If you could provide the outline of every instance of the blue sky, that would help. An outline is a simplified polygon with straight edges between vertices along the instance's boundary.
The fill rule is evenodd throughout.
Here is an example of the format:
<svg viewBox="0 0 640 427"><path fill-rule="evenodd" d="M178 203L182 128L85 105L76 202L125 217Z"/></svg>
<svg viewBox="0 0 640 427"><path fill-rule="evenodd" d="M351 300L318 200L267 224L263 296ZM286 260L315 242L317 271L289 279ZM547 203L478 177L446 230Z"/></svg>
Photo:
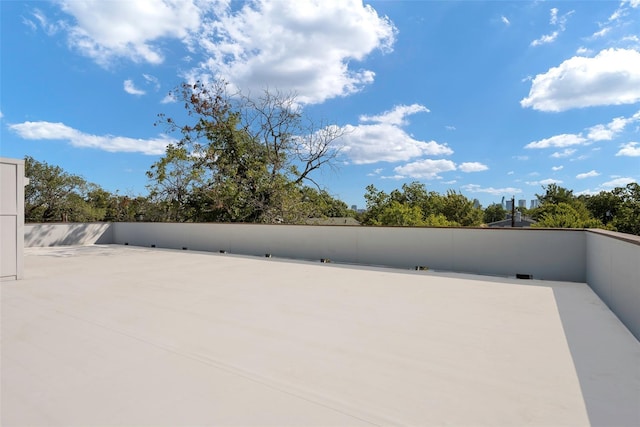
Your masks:
<svg viewBox="0 0 640 427"><path fill-rule="evenodd" d="M228 1L171 0L123 1L73 0L50 2L1 1L0 154L5 157L33 156L121 194L146 194L146 172L176 135L164 135L153 125L159 112L179 117L184 107L166 95L181 82L222 77L243 91L258 91L266 87L296 91L307 115L345 128L337 168L314 176L332 193L349 204L364 207L365 187L370 184L387 191L418 180L434 191L456 190L487 205L504 197L531 200L544 184L556 183L580 193L592 193L640 181L640 0L610 1L370 1Z"/></svg>

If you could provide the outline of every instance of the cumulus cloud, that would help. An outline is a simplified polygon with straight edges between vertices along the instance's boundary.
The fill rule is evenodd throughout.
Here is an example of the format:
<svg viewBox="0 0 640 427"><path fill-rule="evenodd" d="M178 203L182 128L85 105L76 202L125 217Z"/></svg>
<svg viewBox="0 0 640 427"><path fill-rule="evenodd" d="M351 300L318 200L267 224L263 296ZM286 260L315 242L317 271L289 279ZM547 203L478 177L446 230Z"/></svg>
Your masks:
<svg viewBox="0 0 640 427"><path fill-rule="evenodd" d="M416 140L400 126L407 124L406 115L429 111L428 108L415 104L410 106L400 105L391 110L377 116L363 116L359 119L364 122L357 125L347 125L343 127L344 135L340 140L341 152L356 164L366 164L384 161L389 162L405 161L426 155L450 155L454 151L445 144L440 144L434 141L424 141Z"/></svg>
<svg viewBox="0 0 640 427"><path fill-rule="evenodd" d="M617 156L640 157L640 143L636 142L630 142L622 145L620 150L616 153L616 157Z"/></svg>
<svg viewBox="0 0 640 427"><path fill-rule="evenodd" d="M619 187L624 187L628 184L630 183L637 182L637 180L633 178L629 177L618 177L606 182L605 182L601 184L600 188L607 188L609 189Z"/></svg>
<svg viewBox="0 0 640 427"><path fill-rule="evenodd" d="M501 16L501 20L505 25L509 26L511 23L509 19L503 15Z"/></svg>
<svg viewBox="0 0 640 427"><path fill-rule="evenodd" d="M461 187L465 191L472 193L484 193L496 196L500 196L506 194L518 194L523 192L520 188L510 187L501 188L485 187L475 184L468 184Z"/></svg>
<svg viewBox="0 0 640 427"><path fill-rule="evenodd" d="M531 142L525 146L525 148L532 149L539 149L553 147L566 147L570 146L583 144L587 140L580 135L570 134L561 134L537 141Z"/></svg>
<svg viewBox="0 0 640 427"><path fill-rule="evenodd" d="M164 153L167 145L177 141L163 136L153 139L140 139L109 135L95 135L87 134L61 123L55 123L43 121L34 122L28 121L22 123L10 125L9 129L18 134L21 138L31 140L66 140L74 147L93 148L111 152L137 152L149 155L160 155Z"/></svg>
<svg viewBox="0 0 640 427"><path fill-rule="evenodd" d="M400 178L409 177L414 178L431 179L438 178L440 173L456 170L456 166L454 162L444 159L424 159L394 168L394 172L396 172Z"/></svg>
<svg viewBox="0 0 640 427"><path fill-rule="evenodd" d="M388 18L379 16L373 7L356 0L327 2L319 0L307 1L279 1L258 0L244 3L242 8L228 9L216 18L205 22L192 42L202 49L209 58L190 73L191 78L196 79L205 75L224 78L239 89L260 90L268 85L283 90L297 92L300 103L320 103L327 99L352 94L373 81L375 75L373 71L357 67L357 63L376 50L384 52L391 50L395 40L396 28Z"/></svg>
<svg viewBox="0 0 640 427"><path fill-rule="evenodd" d="M125 92L126 92L133 95L144 95L146 92L143 90L136 88L132 80L128 79L124 81L124 88Z"/></svg>
<svg viewBox="0 0 640 427"><path fill-rule="evenodd" d="M191 0L114 1L92 0L63 0L60 5L64 11L74 17L76 23L67 27L69 44L73 48L104 66L108 66L114 58L121 57L137 62L145 62L153 64L160 64L164 59L158 42L165 38L186 39L190 32L199 29L202 10Z"/></svg>
<svg viewBox="0 0 640 427"><path fill-rule="evenodd" d="M585 173L581 173L577 175L576 176L577 179L584 179L594 177L596 177L600 175L601 174L594 170L592 170L590 171Z"/></svg>
<svg viewBox="0 0 640 427"><path fill-rule="evenodd" d="M602 50L594 57L575 56L563 62L557 67L551 68L545 73L537 75L533 80L528 97L522 99L520 103L522 107L530 107L538 111L558 112L576 108L582 108L592 106L630 104L640 101L640 52L632 49L612 49Z"/></svg>
<svg viewBox="0 0 640 427"><path fill-rule="evenodd" d="M558 171L563 169L565 167L561 165L559 166L553 166L552 169L554 171Z"/></svg>
<svg viewBox="0 0 640 427"><path fill-rule="evenodd" d="M331 1L311 0L305 1L249 0L244 2L187 0L112 1L97 0L59 0L60 7L72 18L59 27L67 33L70 47L105 67L111 66L116 59L124 58L139 63L161 64L164 60L163 45L168 39L183 42L194 67L182 73L185 79L206 81L224 79L237 89L253 91L269 87L297 93L299 103L320 103L327 99L351 94L374 81L375 73L357 64L375 51L388 52L393 48L397 29L388 17L379 15L373 7L358 0ZM43 14L34 14L29 26L51 27Z"/></svg>
<svg viewBox="0 0 640 427"><path fill-rule="evenodd" d="M566 28L566 24L568 17L575 11L571 11L563 15L558 15L559 10L556 8L552 8L550 11L550 25L556 28L555 30L548 34L542 36L536 39L531 42L531 46L537 46L554 42L562 32L564 32Z"/></svg>
<svg viewBox="0 0 640 427"><path fill-rule="evenodd" d="M478 162L464 162L460 164L458 168L463 172L469 173L472 172L476 172L485 171L489 169L488 166Z"/></svg>

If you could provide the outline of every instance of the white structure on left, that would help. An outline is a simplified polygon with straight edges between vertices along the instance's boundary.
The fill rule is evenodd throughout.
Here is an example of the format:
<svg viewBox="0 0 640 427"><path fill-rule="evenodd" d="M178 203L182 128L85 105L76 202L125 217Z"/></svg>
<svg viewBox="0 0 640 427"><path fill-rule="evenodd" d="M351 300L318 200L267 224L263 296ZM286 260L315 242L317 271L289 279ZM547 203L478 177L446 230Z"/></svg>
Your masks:
<svg viewBox="0 0 640 427"><path fill-rule="evenodd" d="M0 276L0 280L14 280L23 278L24 219L24 187L25 183L24 172L24 160L0 158Z"/></svg>

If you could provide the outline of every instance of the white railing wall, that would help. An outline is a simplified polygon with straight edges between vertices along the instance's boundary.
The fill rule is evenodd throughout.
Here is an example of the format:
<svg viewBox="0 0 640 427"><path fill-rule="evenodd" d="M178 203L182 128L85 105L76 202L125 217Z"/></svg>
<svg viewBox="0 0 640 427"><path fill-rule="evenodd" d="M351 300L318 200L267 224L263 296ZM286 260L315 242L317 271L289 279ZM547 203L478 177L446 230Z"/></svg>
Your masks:
<svg viewBox="0 0 640 427"><path fill-rule="evenodd" d="M275 257L316 260L327 259L335 262L408 268L425 266L431 269L494 275L511 276L527 274L539 279L585 282L584 233L574 230L538 230L438 228L334 226L313 226L234 224L116 223L114 230L114 243L179 249L185 247L192 250L217 252L221 250L236 254L263 256L268 253Z"/></svg>
<svg viewBox="0 0 640 427"><path fill-rule="evenodd" d="M586 282L611 309L640 341L640 237L597 230L588 230L586 234Z"/></svg>
<svg viewBox="0 0 640 427"><path fill-rule="evenodd" d="M109 223L40 223L36 224L26 224L24 227L24 247L40 247L63 246L79 245L106 244L114 243L113 238L113 224Z"/></svg>

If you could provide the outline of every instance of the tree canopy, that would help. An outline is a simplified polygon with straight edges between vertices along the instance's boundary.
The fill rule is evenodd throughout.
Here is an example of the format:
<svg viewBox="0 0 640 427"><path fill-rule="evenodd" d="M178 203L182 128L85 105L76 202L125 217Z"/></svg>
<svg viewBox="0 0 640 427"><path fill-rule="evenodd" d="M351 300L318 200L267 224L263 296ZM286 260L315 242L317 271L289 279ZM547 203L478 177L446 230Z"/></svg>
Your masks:
<svg viewBox="0 0 640 427"><path fill-rule="evenodd" d="M148 172L150 193L157 202L165 205L168 216L174 221L216 221L272 223L277 222L293 223L314 215L334 214L336 212L318 212L318 205L336 206L336 202L327 191L319 187L313 177L314 173L323 167L330 167L339 150L335 143L342 134L340 127L314 123L305 117L297 104L295 95L266 90L255 98L241 93L229 94L225 82L219 82L209 85L198 82L194 84L183 84L174 94L184 102L189 123L179 123L174 119L160 113L157 125L164 125L169 132L180 134L180 141L174 146L169 146L164 157L153 165ZM308 203L310 198L323 199L324 203L314 204Z"/></svg>
<svg viewBox="0 0 640 427"><path fill-rule="evenodd" d="M473 202L461 194L451 190L444 195L434 192L428 192L424 184L417 182L402 185L401 190L394 190L388 194L371 185L366 188L367 192L364 197L367 203L367 209L362 218L363 225L396 225L429 226L478 226L482 224L483 214L481 209L474 207Z"/></svg>

